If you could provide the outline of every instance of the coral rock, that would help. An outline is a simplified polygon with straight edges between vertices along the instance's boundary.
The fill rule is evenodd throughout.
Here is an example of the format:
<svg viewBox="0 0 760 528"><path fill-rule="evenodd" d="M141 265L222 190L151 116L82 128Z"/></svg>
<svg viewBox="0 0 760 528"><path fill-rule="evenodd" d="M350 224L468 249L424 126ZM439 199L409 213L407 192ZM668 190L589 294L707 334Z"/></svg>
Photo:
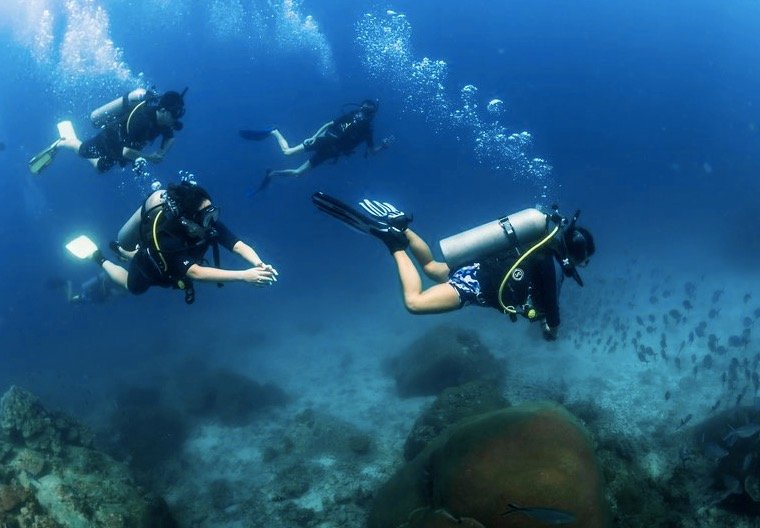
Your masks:
<svg viewBox="0 0 760 528"><path fill-rule="evenodd" d="M572 512L577 520L576 525L591 528L606 527L607 516L603 498L601 477L590 440L585 430L564 408L551 403L541 403L510 408L482 414L458 423L437 438L417 457L403 468L379 491L370 515L369 526L373 528L402 525L406 528L426 528L461 525L457 520L467 519L467 525L494 528L537 527L537 521L526 516L502 516L511 502L524 506L561 509Z"/></svg>

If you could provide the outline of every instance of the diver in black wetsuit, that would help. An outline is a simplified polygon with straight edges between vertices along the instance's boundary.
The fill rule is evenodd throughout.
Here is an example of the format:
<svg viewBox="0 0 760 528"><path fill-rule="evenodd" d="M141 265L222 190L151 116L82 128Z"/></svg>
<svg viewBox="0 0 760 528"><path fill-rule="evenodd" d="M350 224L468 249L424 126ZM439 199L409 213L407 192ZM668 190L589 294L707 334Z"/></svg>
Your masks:
<svg viewBox="0 0 760 528"><path fill-rule="evenodd" d="M124 166L132 163L141 158L153 163L160 163L174 142L174 132L183 129L183 124L179 119L185 114L184 95L186 90L182 92L168 91L161 95L139 88L95 110L91 115L92 123L101 129L98 134L84 141L79 139L70 121L65 121L58 124L60 138L30 160L29 167L32 173L37 174L51 164L56 153L61 147L75 151L78 155L89 160L92 165L100 172L106 172L116 165ZM152 154L144 154L142 150L161 136L161 146Z"/></svg>
<svg viewBox="0 0 760 528"><path fill-rule="evenodd" d="M388 203L369 200L360 203L365 212L353 208L334 198L317 192L312 199L318 208L357 229L372 235L384 242L394 258L401 284L404 306L413 314L441 313L456 310L470 304L495 308L507 314L514 322L519 314L531 321L542 321L544 339L555 340L560 322L559 293L564 277L572 277L580 286L584 285L576 269L586 265L595 251L593 237L587 229L575 225L579 212L570 222L556 214L547 215L535 209L527 209L445 239L439 242L447 262L435 261L427 243L409 228L411 218ZM423 290L420 274L407 253L407 248L426 275L439 284Z"/></svg>
<svg viewBox="0 0 760 528"><path fill-rule="evenodd" d="M378 101L367 99L362 102L359 108L324 124L315 134L295 147L290 147L286 139L278 129L252 130L241 130L240 134L244 139L255 140L262 140L270 136L275 137L283 153L287 156L303 152L313 153L311 158L295 169L267 170L266 176L258 190L262 190L276 177L300 176L309 170L329 160L335 160L342 155L350 156L361 143L366 143L365 156L376 153L387 148L394 140L393 136L385 137L378 146L374 144L372 122L378 110Z"/></svg>
<svg viewBox="0 0 760 528"><path fill-rule="evenodd" d="M254 249L232 233L219 219L219 209L213 204L207 191L194 183L185 181L169 185L167 191L155 191L130 219L120 232L126 247L115 241L110 246L119 256L120 260L129 262L128 269L106 259L98 248L89 240L89 253L74 252L80 258L93 260L113 282L135 295L144 294L151 286L170 287L184 290L186 303L191 304L195 299L193 280L220 283L237 281L259 286L267 286L276 282L278 273L271 265L265 264ZM234 270L220 268L219 261L219 245L239 256L250 266L246 269ZM213 249L214 266L206 264L204 256L208 249Z"/></svg>

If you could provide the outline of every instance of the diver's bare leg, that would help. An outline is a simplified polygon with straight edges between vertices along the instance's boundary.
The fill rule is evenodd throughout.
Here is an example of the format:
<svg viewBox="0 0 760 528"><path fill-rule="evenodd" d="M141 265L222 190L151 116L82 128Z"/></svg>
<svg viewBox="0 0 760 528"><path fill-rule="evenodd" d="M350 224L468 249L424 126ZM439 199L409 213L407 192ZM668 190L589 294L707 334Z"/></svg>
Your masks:
<svg viewBox="0 0 760 528"><path fill-rule="evenodd" d="M270 178L287 177L297 177L303 174L311 168L311 164L308 160L296 169L292 169L276 170L269 172L268 175Z"/></svg>
<svg viewBox="0 0 760 528"><path fill-rule="evenodd" d="M409 242L409 248L412 254L422 268L426 276L439 283L443 283L447 282L450 270L446 263L434 260L432 253L427 243L418 235L409 228L404 232Z"/></svg>
<svg viewBox="0 0 760 528"><path fill-rule="evenodd" d="M412 314L428 314L452 311L460 308L460 300L459 295L455 288L448 283L438 284L423 291L421 278L414 264L405 251L397 250L392 255L396 263L405 307Z"/></svg>
<svg viewBox="0 0 760 528"><path fill-rule="evenodd" d="M287 156L298 153L303 152L304 148L303 144L300 144L294 147L290 147L286 139L277 129L276 129L271 132L276 139L283 153Z"/></svg>
<svg viewBox="0 0 760 528"><path fill-rule="evenodd" d="M107 260L103 262L102 267L108 276L112 281L125 289L128 289L127 283L128 279L128 273L126 269L111 262Z"/></svg>

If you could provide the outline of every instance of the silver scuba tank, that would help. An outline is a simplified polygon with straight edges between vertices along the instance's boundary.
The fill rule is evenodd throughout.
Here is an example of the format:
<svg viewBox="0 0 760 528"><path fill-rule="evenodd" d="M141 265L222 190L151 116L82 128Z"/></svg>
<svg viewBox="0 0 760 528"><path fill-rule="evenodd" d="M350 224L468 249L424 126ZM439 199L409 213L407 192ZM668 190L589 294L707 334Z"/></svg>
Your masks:
<svg viewBox="0 0 760 528"><path fill-rule="evenodd" d="M549 216L534 208L529 208L512 214L440 240L439 244L445 260L451 269L455 269L465 264L476 262L480 259L510 249L514 249L521 253L528 250L547 233Z"/></svg>
<svg viewBox="0 0 760 528"><path fill-rule="evenodd" d="M140 229L142 222L142 216L143 206L140 206L118 232L117 241L120 247L128 251L134 251L140 240ZM164 202L166 198L166 191L160 189L153 192L146 200L143 208L147 211Z"/></svg>
<svg viewBox="0 0 760 528"><path fill-rule="evenodd" d="M149 92L143 88L137 88L126 94L108 103L107 103L96 109L90 115L90 119L94 126L101 127L105 125L112 119L120 115L132 106L145 100Z"/></svg>

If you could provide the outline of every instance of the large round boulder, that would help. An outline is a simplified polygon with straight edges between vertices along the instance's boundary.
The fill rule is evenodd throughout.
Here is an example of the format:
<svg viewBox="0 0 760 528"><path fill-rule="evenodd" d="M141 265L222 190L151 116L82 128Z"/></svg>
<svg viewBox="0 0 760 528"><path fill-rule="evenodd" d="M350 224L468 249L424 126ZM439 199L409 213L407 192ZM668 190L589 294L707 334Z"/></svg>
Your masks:
<svg viewBox="0 0 760 528"><path fill-rule="evenodd" d="M369 522L370 528L404 525L408 528L431 528L441 526L486 526L490 528L513 528L542 526L542 521L528 514L540 508L544 515L551 515L551 511L568 512L576 519L573 525L594 528L607 526L607 518L601 477L589 436L580 423L562 407L552 403L538 403L504 409L479 415L454 425L428 445L414 460L405 466L380 489L373 504ZM504 515L510 508L510 503L529 510Z"/></svg>

